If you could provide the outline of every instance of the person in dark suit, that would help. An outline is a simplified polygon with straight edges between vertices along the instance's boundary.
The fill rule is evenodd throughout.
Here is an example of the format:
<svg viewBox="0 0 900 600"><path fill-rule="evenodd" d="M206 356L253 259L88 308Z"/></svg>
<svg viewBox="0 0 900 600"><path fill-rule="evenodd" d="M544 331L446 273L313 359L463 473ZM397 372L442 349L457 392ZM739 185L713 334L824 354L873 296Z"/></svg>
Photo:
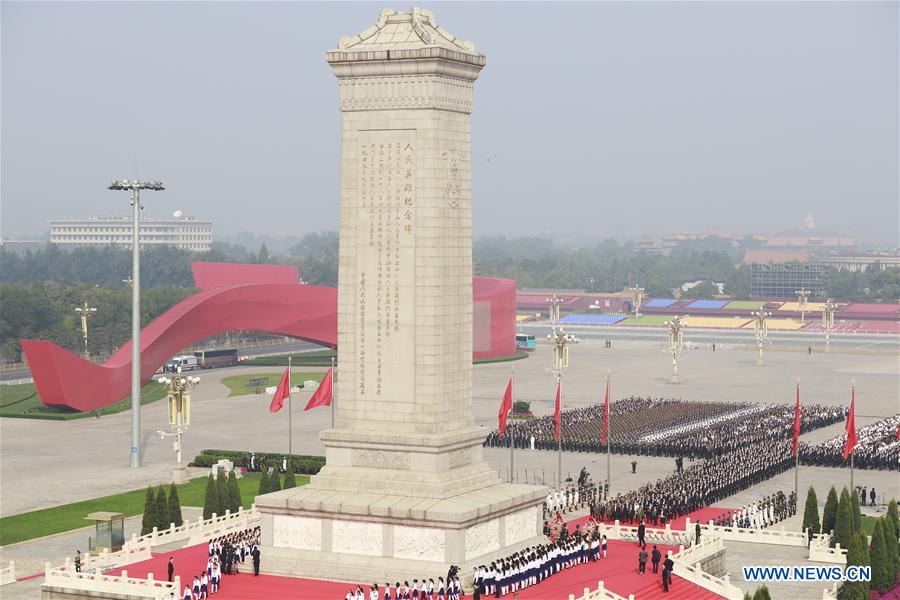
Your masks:
<svg viewBox="0 0 900 600"><path fill-rule="evenodd" d="M255 576L259 576L260 560L260 552L258 547L254 546L252 553L253 567Z"/></svg>
<svg viewBox="0 0 900 600"><path fill-rule="evenodd" d="M699 544L701 536L701 527L699 521L695 526L695 544Z"/></svg>
<svg viewBox="0 0 900 600"><path fill-rule="evenodd" d="M638 541L639 545L643 548L646 546L645 541L645 532L646 528L644 523L642 520L637 529Z"/></svg>
<svg viewBox="0 0 900 600"><path fill-rule="evenodd" d="M168 562L167 571L168 581L171 582L173 581L174 571L174 560L171 556Z"/></svg>
<svg viewBox="0 0 900 600"><path fill-rule="evenodd" d="M874 507L876 504L876 497L877 497L875 488L873 487L872 487L869 493L871 502L870 501L870 505Z"/></svg>
<svg viewBox="0 0 900 600"><path fill-rule="evenodd" d="M653 573L658 573L658 569L661 558L661 553L658 549L656 545L654 545L651 555L651 558Z"/></svg>
<svg viewBox="0 0 900 600"><path fill-rule="evenodd" d="M643 575L646 569L646 564L648 557L648 553L642 548L639 553L639 573Z"/></svg>
<svg viewBox="0 0 900 600"><path fill-rule="evenodd" d="M663 564L663 570L662 574L663 580L663 591L668 593L668 588L671 583L672 571L674 567L674 562L671 558L667 557Z"/></svg>

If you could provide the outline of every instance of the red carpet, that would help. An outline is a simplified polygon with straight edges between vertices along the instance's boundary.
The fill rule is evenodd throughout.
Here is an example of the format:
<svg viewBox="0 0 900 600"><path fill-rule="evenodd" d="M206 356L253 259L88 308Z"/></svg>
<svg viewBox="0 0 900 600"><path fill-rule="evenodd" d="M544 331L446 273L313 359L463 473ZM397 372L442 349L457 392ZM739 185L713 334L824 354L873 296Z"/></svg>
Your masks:
<svg viewBox="0 0 900 600"><path fill-rule="evenodd" d="M519 591L519 600L558 600L568 598L569 594L581 594L585 586L595 590L599 580L603 580L607 588L623 596L633 593L638 600L707 600L719 597L676 576L668 594L662 592L661 575L653 574L650 563L644 576L637 573L637 543L610 540L607 559L571 568L555 575L538 585ZM356 584L262 575L255 578L252 574L252 565L248 557L240 575L223 577L219 592L213 595L214 600L261 600L265 599L294 600L342 600L349 587L355 589ZM175 558L175 574L182 576L182 585L190 584L194 574L199 574L206 564L207 546L202 544L169 553L159 553L150 560L130 565L126 568L129 576L143 578L151 571L156 579L165 579L167 561L171 555ZM662 553L675 548L660 546ZM364 584L364 590L368 598L368 587Z"/></svg>

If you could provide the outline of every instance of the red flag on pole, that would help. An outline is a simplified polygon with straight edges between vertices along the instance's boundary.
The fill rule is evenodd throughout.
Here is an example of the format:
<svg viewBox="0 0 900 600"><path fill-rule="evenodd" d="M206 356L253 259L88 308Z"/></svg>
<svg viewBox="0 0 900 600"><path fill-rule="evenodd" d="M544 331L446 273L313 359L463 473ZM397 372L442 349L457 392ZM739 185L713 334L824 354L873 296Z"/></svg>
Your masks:
<svg viewBox="0 0 900 600"><path fill-rule="evenodd" d="M278 412L283 406L285 400L290 396L290 382L289 369L286 369L279 383L270 405L269 410L272 413Z"/></svg>
<svg viewBox="0 0 900 600"><path fill-rule="evenodd" d="M499 423L499 437L503 439L509 413L512 408L512 379L511 377L503 397L499 411L498 419Z"/></svg>
<svg viewBox="0 0 900 600"><path fill-rule="evenodd" d="M855 428L855 386L852 391L851 403L846 424L847 437L843 453L843 459L846 460L851 454L857 443L857 438Z"/></svg>
<svg viewBox="0 0 900 600"><path fill-rule="evenodd" d="M603 426L601 438L601 444L606 443L608 427L609 413L609 387L610 383L608 377L606 388L604 408L603 419Z"/></svg>
<svg viewBox="0 0 900 600"><path fill-rule="evenodd" d="M796 395L796 402L794 419L793 430L793 445L792 443L793 456L796 457L798 449L798 444L801 427L801 420L799 383L798 379Z"/></svg>
<svg viewBox="0 0 900 600"><path fill-rule="evenodd" d="M555 408L554 418L555 424L555 429L556 439L560 441L561 433L560 408L561 394L561 384L559 381L556 395Z"/></svg>
<svg viewBox="0 0 900 600"><path fill-rule="evenodd" d="M330 368L321 382L319 386L313 394L304 410L309 410L316 407L323 406L330 406L332 402L333 392L333 386L332 382L333 372L333 368Z"/></svg>

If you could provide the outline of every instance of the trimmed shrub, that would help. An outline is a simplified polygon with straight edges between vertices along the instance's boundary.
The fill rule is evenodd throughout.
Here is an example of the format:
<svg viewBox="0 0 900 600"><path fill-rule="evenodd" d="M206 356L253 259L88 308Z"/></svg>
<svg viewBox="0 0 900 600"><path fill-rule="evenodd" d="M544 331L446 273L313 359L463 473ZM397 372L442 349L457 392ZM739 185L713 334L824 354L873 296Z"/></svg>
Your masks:
<svg viewBox="0 0 900 600"><path fill-rule="evenodd" d="M204 520L210 519L214 513L219 515L220 513L218 502L218 494L215 480L210 472L208 476L203 510L203 516Z"/></svg>
<svg viewBox="0 0 900 600"><path fill-rule="evenodd" d="M263 464L259 481L258 494L256 495L263 495L269 493L269 486L267 470L264 462Z"/></svg>
<svg viewBox="0 0 900 600"><path fill-rule="evenodd" d="M870 565L870 559L865 536L856 533L853 537L848 548L847 561L847 566L866 566ZM869 582L865 581L857 582L846 582L842 584L838 590L838 600L869 600Z"/></svg>
<svg viewBox="0 0 900 600"><path fill-rule="evenodd" d="M512 411L515 413L528 413L530 410L530 403L525 401L514 401L513 404Z"/></svg>
<svg viewBox="0 0 900 600"><path fill-rule="evenodd" d="M229 493L227 487L227 480L221 472L220 475L216 480L216 488L219 510L218 515L222 517L229 508Z"/></svg>
<svg viewBox="0 0 900 600"><path fill-rule="evenodd" d="M823 511L822 522L822 533L830 534L834 531L837 510L838 506L838 498L836 490L833 485L829 491Z"/></svg>
<svg viewBox="0 0 900 600"><path fill-rule="evenodd" d="M814 488L810 485L807 496L803 515L802 528L805 531L810 528L813 534L821 532L821 527L818 509L818 503L816 494Z"/></svg>
<svg viewBox="0 0 900 600"><path fill-rule="evenodd" d="M165 491L161 483L156 493L157 515L158 521L157 525L158 531L164 531L170 529L168 502Z"/></svg>
<svg viewBox="0 0 900 600"><path fill-rule="evenodd" d="M229 475L227 483L228 497L228 506L232 513L238 512L242 505L242 501L240 489L237 480L236 474L234 470L232 470Z"/></svg>
<svg viewBox="0 0 900 600"><path fill-rule="evenodd" d="M848 548L853 535L853 519L850 496L845 486L841 493L836 516L834 529L833 544L840 544L840 548Z"/></svg>
<svg viewBox="0 0 900 600"><path fill-rule="evenodd" d="M753 600L771 600L770 594L766 586L763 585L757 588L753 596Z"/></svg>
<svg viewBox="0 0 900 600"><path fill-rule="evenodd" d="M281 478L276 468L268 478L269 492L276 492L281 490Z"/></svg>
<svg viewBox="0 0 900 600"><path fill-rule="evenodd" d="M222 459L227 459L232 461L236 467L244 466L249 468L249 459L251 452L206 449L196 456L189 466L204 467L210 467ZM301 455L292 455L289 462L293 464L295 474L317 474L325 463L325 457ZM271 464L281 464L283 454L262 453L256 452L256 464L260 465Z"/></svg>
<svg viewBox="0 0 900 600"><path fill-rule="evenodd" d="M293 465L292 461L288 461L287 465L287 469L286 473L284 477L284 489L292 488L296 487L296 483L295 476L293 469Z"/></svg>
<svg viewBox="0 0 900 600"><path fill-rule="evenodd" d="M157 526L158 522L157 506L152 489L148 484L145 500L145 504L142 521L141 536L151 533L153 528Z"/></svg>
<svg viewBox="0 0 900 600"><path fill-rule="evenodd" d="M176 527L183 525L183 518L176 486L172 483L170 486L168 497L168 520L176 525Z"/></svg>
<svg viewBox="0 0 900 600"><path fill-rule="evenodd" d="M853 489L850 497L851 503L851 510L853 533L861 532L861 521L862 517L861 512L859 495L857 490Z"/></svg>
<svg viewBox="0 0 900 600"><path fill-rule="evenodd" d="M870 557L872 568L871 587L883 593L893 588L896 580L895 571L895 558L890 554L886 541L884 519L878 518L873 529Z"/></svg>

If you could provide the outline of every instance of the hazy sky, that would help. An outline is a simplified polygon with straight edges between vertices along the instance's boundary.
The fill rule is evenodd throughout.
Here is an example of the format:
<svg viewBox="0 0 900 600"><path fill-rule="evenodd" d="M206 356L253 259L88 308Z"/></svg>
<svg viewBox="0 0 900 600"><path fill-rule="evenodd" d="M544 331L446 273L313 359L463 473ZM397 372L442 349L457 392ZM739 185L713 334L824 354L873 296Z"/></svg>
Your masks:
<svg viewBox="0 0 900 600"><path fill-rule="evenodd" d="M474 233L624 237L715 228L738 232L773 232L797 227L808 211L819 226L883 244L898 244L898 4L894 2L613 3L423 3L434 12L437 22L487 55L487 64L475 86L472 134ZM323 56L342 36L358 33L376 21L382 3L76 3L6 2L2 2L2 184L2 235L22 236L44 232L50 219L129 211L127 193L105 191L109 178L127 176L162 179L169 189L145 194L148 215L162 217L177 209L212 220L217 234L247 230L284 236L338 227L340 117L336 81Z"/></svg>

